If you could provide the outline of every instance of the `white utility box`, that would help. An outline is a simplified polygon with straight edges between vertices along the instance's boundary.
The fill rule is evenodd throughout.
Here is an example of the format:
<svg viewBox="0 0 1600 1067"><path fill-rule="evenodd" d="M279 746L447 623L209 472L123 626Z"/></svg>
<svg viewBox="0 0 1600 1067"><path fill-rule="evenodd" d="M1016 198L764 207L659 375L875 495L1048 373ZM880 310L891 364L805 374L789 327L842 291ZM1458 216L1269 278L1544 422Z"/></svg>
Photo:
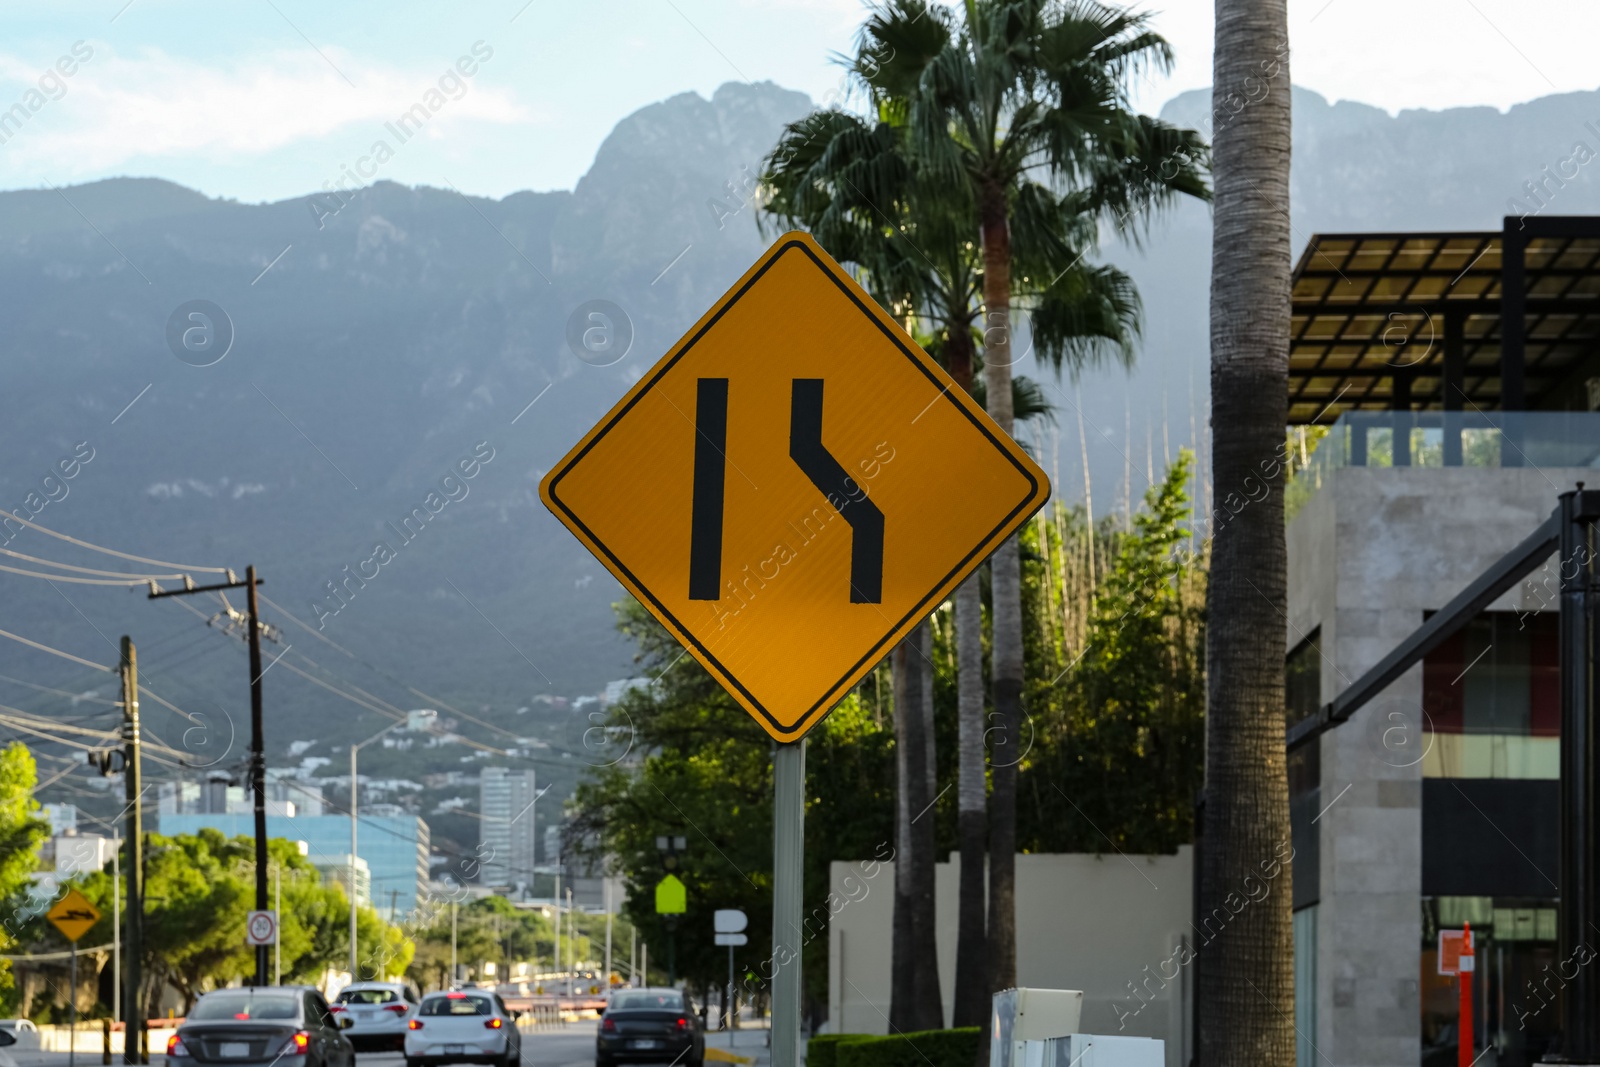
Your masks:
<svg viewBox="0 0 1600 1067"><path fill-rule="evenodd" d="M1011 1067L1165 1067L1164 1041L1144 1037L1073 1034L1069 1036L1030 1041L1018 1045L1019 1051Z"/></svg>
<svg viewBox="0 0 1600 1067"><path fill-rule="evenodd" d="M1023 1067L1020 1058L1022 1043L1072 1035L1079 1029L1083 997L1082 991L1021 988L1013 988L994 994L992 1004L990 1067Z"/></svg>

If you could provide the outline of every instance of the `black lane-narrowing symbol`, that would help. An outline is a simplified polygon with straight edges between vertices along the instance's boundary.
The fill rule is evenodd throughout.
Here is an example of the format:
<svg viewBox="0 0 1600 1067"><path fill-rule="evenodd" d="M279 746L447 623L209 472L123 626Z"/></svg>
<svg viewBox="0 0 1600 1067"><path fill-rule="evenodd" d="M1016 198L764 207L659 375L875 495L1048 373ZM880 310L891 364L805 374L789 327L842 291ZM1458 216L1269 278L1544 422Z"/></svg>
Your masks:
<svg viewBox="0 0 1600 1067"><path fill-rule="evenodd" d="M793 379L789 456L852 528L850 603L881 603L884 542L884 515L822 444L823 379ZM689 597L695 600L719 600L721 593L721 566L725 484L728 378L703 378L698 380L693 497L692 501Z"/></svg>

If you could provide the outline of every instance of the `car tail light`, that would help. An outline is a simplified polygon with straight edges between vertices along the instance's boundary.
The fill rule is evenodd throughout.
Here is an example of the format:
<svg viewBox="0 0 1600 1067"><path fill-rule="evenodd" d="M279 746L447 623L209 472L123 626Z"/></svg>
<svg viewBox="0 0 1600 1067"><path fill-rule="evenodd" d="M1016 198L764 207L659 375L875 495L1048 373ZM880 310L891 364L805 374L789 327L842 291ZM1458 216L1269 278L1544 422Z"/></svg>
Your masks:
<svg viewBox="0 0 1600 1067"><path fill-rule="evenodd" d="M412 1018L407 1025L410 1030L422 1030L424 1025L420 1019Z"/></svg>
<svg viewBox="0 0 1600 1067"><path fill-rule="evenodd" d="M614 1021L610 1017L606 1017L602 1021L601 1027L603 1031L610 1032L616 1032L616 1027Z"/></svg>
<svg viewBox="0 0 1600 1067"><path fill-rule="evenodd" d="M189 1053L179 1035L173 1034L169 1039L167 1047L167 1055L170 1057L188 1057Z"/></svg>
<svg viewBox="0 0 1600 1067"><path fill-rule="evenodd" d="M399 1003L386 1005L384 1010L395 1012L397 1014L404 1015L408 1009L407 1005Z"/></svg>
<svg viewBox="0 0 1600 1067"><path fill-rule="evenodd" d="M683 1030L687 1029L688 1025L688 1021L686 1017L678 1017L676 1024L678 1029Z"/></svg>
<svg viewBox="0 0 1600 1067"><path fill-rule="evenodd" d="M305 1031L300 1031L293 1034L278 1053L279 1056L303 1056L308 1054L310 1035Z"/></svg>
<svg viewBox="0 0 1600 1067"><path fill-rule="evenodd" d="M330 1012L335 1014L344 1012L347 1010L345 1005L340 1003L330 1004L329 1008Z"/></svg>
<svg viewBox="0 0 1600 1067"><path fill-rule="evenodd" d="M500 1029L503 1025L503 1020L497 1017L486 1020L484 1024L487 1029Z"/></svg>

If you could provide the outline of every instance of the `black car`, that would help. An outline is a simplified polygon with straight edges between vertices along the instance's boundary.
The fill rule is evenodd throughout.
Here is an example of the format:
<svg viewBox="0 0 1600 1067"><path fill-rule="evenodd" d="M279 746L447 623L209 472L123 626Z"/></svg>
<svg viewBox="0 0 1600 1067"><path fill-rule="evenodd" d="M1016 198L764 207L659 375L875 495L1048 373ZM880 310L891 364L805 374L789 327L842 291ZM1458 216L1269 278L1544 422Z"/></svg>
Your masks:
<svg viewBox="0 0 1600 1067"><path fill-rule="evenodd" d="M690 998L684 992L674 989L627 989L613 992L602 1015L597 1037L596 1067L608 1067L620 1063L676 1063L685 1067L701 1067L704 1056L704 1036Z"/></svg>
<svg viewBox="0 0 1600 1067"><path fill-rule="evenodd" d="M169 1040L167 1052L168 1067L226 1064L231 1067L267 1067L276 1063L286 1067L354 1067L354 1050L320 992L310 987L228 988L205 994L197 1000L184 1023Z"/></svg>

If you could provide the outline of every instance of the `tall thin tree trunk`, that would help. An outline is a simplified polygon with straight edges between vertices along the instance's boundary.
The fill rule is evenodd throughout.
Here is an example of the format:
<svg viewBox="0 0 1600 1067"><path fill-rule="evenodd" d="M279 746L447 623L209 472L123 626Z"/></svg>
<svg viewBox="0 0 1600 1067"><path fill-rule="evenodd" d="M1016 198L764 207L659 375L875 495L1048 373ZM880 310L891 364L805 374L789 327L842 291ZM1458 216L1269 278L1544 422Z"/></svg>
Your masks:
<svg viewBox="0 0 1600 1067"><path fill-rule="evenodd" d="M976 572L957 589L955 601L958 683L958 822L960 874L953 1027L984 1026L988 1021L990 998L987 953L986 910L986 769L984 757L984 695L981 578ZM973 343L969 328L952 315L957 324L951 327L946 347L948 367L957 384L971 393L973 384Z"/></svg>
<svg viewBox="0 0 1600 1067"><path fill-rule="evenodd" d="M992 619L992 670L995 720L990 735L993 762L989 850L989 975L991 992L1016 986L1015 872L1017 765L1020 755L1021 696L1024 678L1022 641L1020 556L1016 536L1007 539L991 557ZM993 182L981 190L980 212L984 262L985 339L984 364L988 412L1008 434L1014 430L1010 327L1010 247L1005 189Z"/></svg>
<svg viewBox="0 0 1600 1067"><path fill-rule="evenodd" d="M1281 448L1285 440L1291 237L1289 222L1290 113L1286 0L1217 0L1214 69L1214 113L1220 116L1213 143L1215 198L1210 319L1213 477L1221 518L1213 530L1207 633L1206 791L1199 922L1209 938L1198 945L1199 1060L1210 1067L1245 1063L1286 1067L1295 1061L1294 998L1289 817L1284 731L1286 565ZM1251 878L1273 882L1268 896L1236 913L1229 907Z"/></svg>
<svg viewBox="0 0 1600 1067"><path fill-rule="evenodd" d="M909 706L912 699L908 693L911 672L907 637L891 654L891 696L896 758L895 887L891 937L891 977L889 1023L892 1031L905 1032L914 1028L911 1021L914 1010L914 910L911 900L914 877L912 870L913 844L911 838L911 776L907 767L911 746L908 735L915 730Z"/></svg>
<svg viewBox="0 0 1600 1067"><path fill-rule="evenodd" d="M926 619L912 634L919 691L917 722L920 775L914 796L916 807L912 815L913 861L914 865L913 906L916 968L914 992L917 1006L916 1030L938 1030L945 1027L937 948L936 871L936 814L934 810L937 797L933 688L933 624Z"/></svg>
<svg viewBox="0 0 1600 1067"><path fill-rule="evenodd" d="M935 815L929 810L934 799L933 776L931 625L924 619L894 651L894 708L898 772L896 888L892 936L890 1027L903 1032L938 1029L943 1025L937 962L935 904Z"/></svg>

